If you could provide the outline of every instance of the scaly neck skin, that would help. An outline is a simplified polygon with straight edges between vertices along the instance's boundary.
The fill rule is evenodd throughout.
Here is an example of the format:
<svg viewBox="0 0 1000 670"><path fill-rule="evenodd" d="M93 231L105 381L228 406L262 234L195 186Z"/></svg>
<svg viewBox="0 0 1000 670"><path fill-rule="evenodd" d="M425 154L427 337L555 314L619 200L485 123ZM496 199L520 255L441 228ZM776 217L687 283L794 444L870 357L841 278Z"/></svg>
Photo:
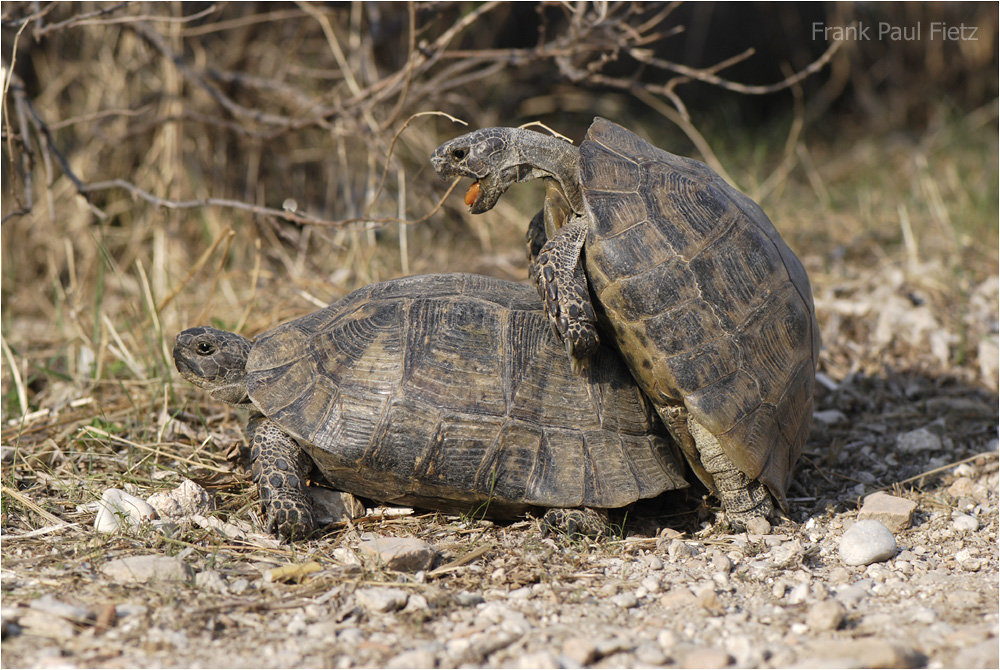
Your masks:
<svg viewBox="0 0 1000 670"><path fill-rule="evenodd" d="M513 137L512 145L518 155L516 162L519 169L517 181L522 182L540 178L550 179L556 182L575 214L580 215L585 214L579 179L579 149L563 140L525 129L511 129ZM528 170L522 173L522 169Z"/></svg>

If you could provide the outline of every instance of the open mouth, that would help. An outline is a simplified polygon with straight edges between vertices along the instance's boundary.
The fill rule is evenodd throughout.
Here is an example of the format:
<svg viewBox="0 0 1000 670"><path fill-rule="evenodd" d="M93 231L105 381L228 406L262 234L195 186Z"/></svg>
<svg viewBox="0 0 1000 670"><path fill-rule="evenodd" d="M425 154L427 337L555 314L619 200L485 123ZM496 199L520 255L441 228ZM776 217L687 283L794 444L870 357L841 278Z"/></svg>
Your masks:
<svg viewBox="0 0 1000 670"><path fill-rule="evenodd" d="M474 207L481 194L481 188L478 179L471 184L465 195L464 201L467 206Z"/></svg>

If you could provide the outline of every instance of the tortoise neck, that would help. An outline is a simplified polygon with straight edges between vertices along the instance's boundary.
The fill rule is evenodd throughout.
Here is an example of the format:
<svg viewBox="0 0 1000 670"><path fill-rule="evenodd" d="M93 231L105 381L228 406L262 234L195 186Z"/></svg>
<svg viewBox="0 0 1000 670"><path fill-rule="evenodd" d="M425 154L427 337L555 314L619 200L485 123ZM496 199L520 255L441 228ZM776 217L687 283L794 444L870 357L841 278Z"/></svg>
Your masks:
<svg viewBox="0 0 1000 670"><path fill-rule="evenodd" d="M538 178L552 179L558 185L574 213L580 215L584 214L584 207L579 178L579 149L563 140L529 130L519 129L520 136L517 144L520 149L521 165L528 168L528 172L519 178L518 182Z"/></svg>

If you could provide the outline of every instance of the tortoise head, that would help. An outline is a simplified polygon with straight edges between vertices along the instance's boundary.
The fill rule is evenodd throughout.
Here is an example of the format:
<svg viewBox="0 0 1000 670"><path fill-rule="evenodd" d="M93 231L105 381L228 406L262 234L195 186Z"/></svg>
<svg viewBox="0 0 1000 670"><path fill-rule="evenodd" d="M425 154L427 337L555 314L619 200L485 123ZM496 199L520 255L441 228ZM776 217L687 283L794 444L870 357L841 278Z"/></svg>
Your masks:
<svg viewBox="0 0 1000 670"><path fill-rule="evenodd" d="M237 406L251 404L247 393L246 364L252 345L248 339L237 334L208 327L196 327L185 330L177 336L173 353L176 368L186 380L209 391L213 398Z"/></svg>
<svg viewBox="0 0 1000 670"><path fill-rule="evenodd" d="M577 191L579 151L569 143L551 136L520 128L494 127L471 132L447 142L436 149L429 160L440 178L470 177L476 180L465 196L472 213L478 214L492 209L506 190L515 183L548 177L556 179L566 189Z"/></svg>

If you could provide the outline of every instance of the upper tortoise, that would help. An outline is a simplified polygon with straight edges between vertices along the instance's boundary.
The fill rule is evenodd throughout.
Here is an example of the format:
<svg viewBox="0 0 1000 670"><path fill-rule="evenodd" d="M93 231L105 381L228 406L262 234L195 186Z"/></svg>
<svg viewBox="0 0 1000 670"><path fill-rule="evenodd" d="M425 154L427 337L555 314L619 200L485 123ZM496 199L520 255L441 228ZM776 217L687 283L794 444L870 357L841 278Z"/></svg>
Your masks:
<svg viewBox="0 0 1000 670"><path fill-rule="evenodd" d="M175 366L187 380L209 390L216 399L253 409L247 428L255 478L270 529L285 537L301 537L314 527L305 487L312 464L336 488L380 501L507 518L535 508L550 508L546 519L570 531L596 532L593 512L565 511L572 508L616 508L687 485L676 445L614 351L599 348L586 375L575 375L532 287L478 276L457 274L416 276L363 287L320 311L285 324L250 341L239 335L201 326L178 334L174 352Z"/></svg>
<svg viewBox="0 0 1000 670"><path fill-rule="evenodd" d="M437 148L430 161L441 178L460 176L476 179L465 198L474 214L490 210L511 184L541 178L546 184L544 207L532 221L527 235L533 273L550 318L579 369L598 345L599 331L613 340L642 389L648 394L701 480L718 494L729 517L738 523L774 512L769 490L784 508L791 474L810 429L819 336L810 284L803 268L759 206L701 162L667 153L609 120L596 117L579 149L560 139L524 129L487 128L461 136Z"/></svg>

